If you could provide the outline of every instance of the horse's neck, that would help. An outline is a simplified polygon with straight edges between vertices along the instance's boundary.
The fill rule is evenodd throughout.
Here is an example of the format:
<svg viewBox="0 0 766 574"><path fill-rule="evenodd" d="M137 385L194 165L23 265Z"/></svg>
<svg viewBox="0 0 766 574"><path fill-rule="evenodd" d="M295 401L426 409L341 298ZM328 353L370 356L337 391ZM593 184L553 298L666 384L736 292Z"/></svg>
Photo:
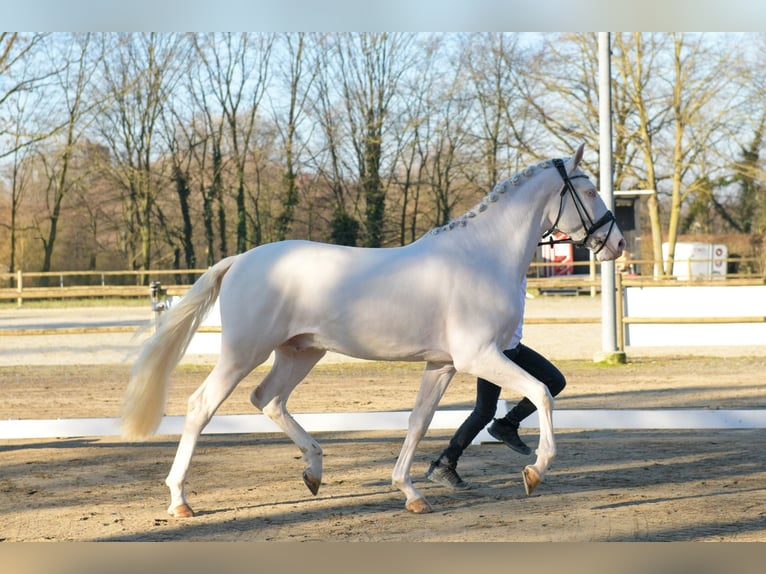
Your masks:
<svg viewBox="0 0 766 574"><path fill-rule="evenodd" d="M458 223L451 228L445 225L432 239L444 243L445 248L461 250L469 254L481 255L481 259L489 259L500 268L505 270L515 277L524 277L531 262L545 226L544 217L546 208L544 199L545 195L533 179L518 188L506 190L496 201L488 203L483 211L470 218L457 218Z"/></svg>

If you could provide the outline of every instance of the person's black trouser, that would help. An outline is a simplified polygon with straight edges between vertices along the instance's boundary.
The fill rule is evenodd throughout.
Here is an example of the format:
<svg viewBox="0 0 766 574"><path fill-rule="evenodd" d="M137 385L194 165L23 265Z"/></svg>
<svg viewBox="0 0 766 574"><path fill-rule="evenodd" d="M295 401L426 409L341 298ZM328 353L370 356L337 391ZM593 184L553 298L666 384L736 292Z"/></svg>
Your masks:
<svg viewBox="0 0 766 574"><path fill-rule="evenodd" d="M438 460L454 467L463 452L479 433L494 417L501 388L493 383L480 378L477 381L477 394L474 409L452 437L448 447L443 451ZM514 348L504 351L505 356L546 385L552 396L558 395L566 385L565 377L550 361L529 347L520 344ZM528 398L524 397L505 417L508 422L517 425L537 409Z"/></svg>

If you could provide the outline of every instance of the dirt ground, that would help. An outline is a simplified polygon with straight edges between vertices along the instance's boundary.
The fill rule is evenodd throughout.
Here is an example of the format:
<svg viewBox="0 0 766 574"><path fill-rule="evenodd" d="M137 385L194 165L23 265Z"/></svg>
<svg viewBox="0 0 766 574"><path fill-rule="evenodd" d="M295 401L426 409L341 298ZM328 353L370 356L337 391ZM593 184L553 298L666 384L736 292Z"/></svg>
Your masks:
<svg viewBox="0 0 766 574"><path fill-rule="evenodd" d="M416 516L405 512L403 495L390 486L390 474L405 434L401 432L316 433L324 449L324 484L314 498L301 481L302 462L296 447L282 435L203 435L193 462L189 482L190 500L199 515L186 521L166 516L167 490L162 482L175 452L177 436L160 436L141 444L108 438L0 441L0 538L7 541L150 541L173 540L240 541L697 541L701 540L766 541L766 438L762 430L698 431L618 431L557 429L559 455L544 483L530 498L525 495L519 473L527 459L496 443L470 446L460 463L460 471L476 488L456 493L422 479L430 458L448 442L449 431L430 432L421 443L413 468L414 481L434 506L433 514ZM663 358L636 361L622 367L600 367L584 361L560 361L569 383L556 408L657 407L764 408L758 358ZM5 367L0 370L3 397L0 418L115 416L128 372L125 366L53 367ZM410 408L415 395L419 372L413 364L338 364L318 367L290 399L292 412L335 412ZM186 398L208 371L206 366L181 366L176 373L167 413L183 415ZM472 398L473 382L460 376L451 385L440 408L469 408ZM219 413L251 413L247 395L261 373L253 373L224 404ZM537 429L526 429L525 435L534 445Z"/></svg>
<svg viewBox="0 0 766 574"><path fill-rule="evenodd" d="M766 541L766 434L761 430L611 430L558 428L558 456L544 482L529 498L524 492L520 471L533 457L523 457L498 444L471 445L460 462L459 471L474 488L456 493L422 478L430 460L448 443L450 431L430 431L418 448L412 470L414 481L435 508L433 514L413 515L404 510L404 496L390 485L390 475L404 437L404 431L315 433L324 450L324 481L316 497L301 482L303 463L297 448L282 434L203 435L193 460L187 491L198 516L181 521L167 515L168 494L163 482L176 448L178 436L158 436L140 444L113 437L0 440L0 541L442 541L582 542L587 541ZM706 353L630 357L627 365L608 367L595 364L590 357L557 359L569 385L556 402L557 409L646 408L690 408L733 409L765 407L761 356L719 356ZM117 417L130 363L64 364L3 364L0 368L0 419L99 417ZM423 365L399 363L340 363L319 365L290 397L291 412L349 412L411 409ZM210 364L183 364L176 369L166 414L183 415L187 398L209 371ZM254 413L247 396L266 371L262 367L245 380L221 407L219 414ZM474 382L459 374L448 389L439 409L467 409L472 405ZM522 431L532 446L537 444L537 428Z"/></svg>

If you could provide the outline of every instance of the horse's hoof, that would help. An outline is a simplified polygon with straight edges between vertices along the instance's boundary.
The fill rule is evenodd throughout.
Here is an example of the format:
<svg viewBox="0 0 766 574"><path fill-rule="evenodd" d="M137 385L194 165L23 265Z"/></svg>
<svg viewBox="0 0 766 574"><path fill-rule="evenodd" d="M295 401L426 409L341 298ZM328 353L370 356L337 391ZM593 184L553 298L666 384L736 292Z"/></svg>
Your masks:
<svg viewBox="0 0 766 574"><path fill-rule="evenodd" d="M310 474L306 471L304 471L302 476L304 482L310 491L313 495L317 495L319 488L321 484L321 478L318 478Z"/></svg>
<svg viewBox="0 0 766 574"><path fill-rule="evenodd" d="M168 513L172 516L176 518L189 518L194 516L194 512L188 504L185 503L168 510Z"/></svg>
<svg viewBox="0 0 766 574"><path fill-rule="evenodd" d="M527 495L530 495L537 487L541 483L541 479L539 474L536 469L532 466L526 466L523 471L522 474L525 490Z"/></svg>
<svg viewBox="0 0 766 574"><path fill-rule="evenodd" d="M407 510L416 514L423 514L432 512L432 508L430 504L423 498L419 498L409 502L407 502L405 506Z"/></svg>

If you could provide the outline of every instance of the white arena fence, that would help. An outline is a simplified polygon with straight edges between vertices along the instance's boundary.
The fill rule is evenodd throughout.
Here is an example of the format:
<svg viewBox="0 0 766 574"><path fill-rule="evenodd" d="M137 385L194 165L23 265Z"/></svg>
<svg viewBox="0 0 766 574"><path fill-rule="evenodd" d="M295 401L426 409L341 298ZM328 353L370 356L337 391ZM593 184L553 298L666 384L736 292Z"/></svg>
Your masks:
<svg viewBox="0 0 766 574"><path fill-rule="evenodd" d="M554 410L553 417L554 426L556 430L621 430L640 429L644 430L761 429L766 428L766 409L582 409L578 410ZM91 437L112 437L120 435L118 418L75 418L71 419L6 420L0 422L0 440L24 439ZM387 412L326 413L294 413L295 419L309 432L406 431L410 411L391 411ZM280 429L263 414L244 415L215 415L202 434L282 433ZM428 430L455 430L471 412L468 410L437 410ZM156 435L181 435L184 423L184 416L165 416ZM485 429L474 439L473 444L497 442ZM537 413L522 422L522 428L538 428ZM501 399L498 403L497 417L507 413L507 402Z"/></svg>

